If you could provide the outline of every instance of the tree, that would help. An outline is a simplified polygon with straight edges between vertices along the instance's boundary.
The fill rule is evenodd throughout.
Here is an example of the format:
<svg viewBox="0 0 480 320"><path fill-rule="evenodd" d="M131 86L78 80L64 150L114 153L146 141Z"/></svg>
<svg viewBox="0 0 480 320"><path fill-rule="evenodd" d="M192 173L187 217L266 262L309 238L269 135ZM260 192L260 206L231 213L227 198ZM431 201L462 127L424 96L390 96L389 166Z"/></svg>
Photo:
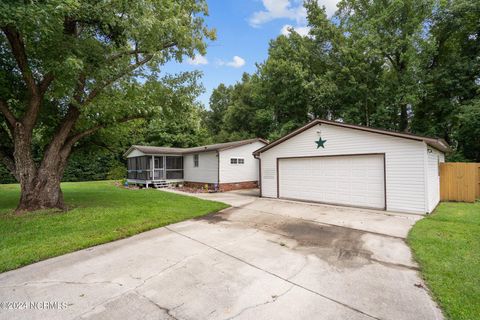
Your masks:
<svg viewBox="0 0 480 320"><path fill-rule="evenodd" d="M378 64L381 59L382 67L382 77L381 82L382 90L381 101L383 109L387 110L391 116L391 122L396 123L398 131L409 131L409 121L412 115L412 107L418 102L420 93L420 83L418 73L418 60L419 48L424 40L427 19L431 16L434 0L418 0L378 1L368 2L356 0L342 0L339 4L339 9L336 15L341 29L346 35L346 44L357 54L363 55L366 59Z"/></svg>
<svg viewBox="0 0 480 320"><path fill-rule="evenodd" d="M193 56L196 51L205 52L205 39L214 39L214 33L203 25L203 15L207 14L206 2L202 0L179 0L107 1L80 0L74 1L53 0L49 1L5 1L0 4L0 27L2 32L0 38L0 133L0 158L21 184L21 196L17 211L51 208L65 209L60 182L73 147L82 139L106 128L135 119L146 117L159 107L159 103L149 104L149 94L152 87L160 92L162 88L156 78L160 65L172 59L180 61L184 55ZM41 146L38 162L34 157L33 146L36 142Z"/></svg>
<svg viewBox="0 0 480 320"><path fill-rule="evenodd" d="M141 142L152 145L156 145L176 147L192 147L204 144L208 144L210 141L207 129L202 126L202 118L204 111L203 106L196 101L203 88L198 82L201 76L199 72L192 72L188 73L184 73L180 76L171 78L163 82L169 83L172 91L161 95L169 97L169 101L158 116L149 121L145 126Z"/></svg>
<svg viewBox="0 0 480 320"><path fill-rule="evenodd" d="M424 75L423 80L423 91L422 98L414 110L415 116L412 122L412 129L422 134L442 137L452 144L456 144L458 137L459 149L472 155L462 144L467 142L457 131L464 127L466 121L471 120L462 116L466 109L473 110L474 106L480 107L474 99L478 99L480 84L480 26L480 5L479 1L458 0L441 2L440 1L429 22L430 28L430 36L423 46L421 70ZM478 158L468 156L467 159L474 160ZM467 133L467 137L475 138ZM472 106L467 109L463 106ZM475 119L471 119L473 124Z"/></svg>
<svg viewBox="0 0 480 320"><path fill-rule="evenodd" d="M206 124L210 131L212 135L217 135L221 131L223 123L223 118L227 109L231 105L232 101L231 102L232 87L228 86L228 87L221 83L218 87L213 90L209 100L209 105L210 109L206 115Z"/></svg>

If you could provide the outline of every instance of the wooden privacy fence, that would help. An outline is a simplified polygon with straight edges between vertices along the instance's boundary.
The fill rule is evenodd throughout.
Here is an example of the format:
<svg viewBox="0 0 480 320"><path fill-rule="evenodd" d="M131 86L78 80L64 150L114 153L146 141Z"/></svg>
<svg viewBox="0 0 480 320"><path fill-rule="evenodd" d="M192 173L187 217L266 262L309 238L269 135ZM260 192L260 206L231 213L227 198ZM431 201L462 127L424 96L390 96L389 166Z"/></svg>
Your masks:
<svg viewBox="0 0 480 320"><path fill-rule="evenodd" d="M440 197L442 201L450 201L475 202L480 196L480 163L456 163L453 162L449 163L440 163Z"/></svg>

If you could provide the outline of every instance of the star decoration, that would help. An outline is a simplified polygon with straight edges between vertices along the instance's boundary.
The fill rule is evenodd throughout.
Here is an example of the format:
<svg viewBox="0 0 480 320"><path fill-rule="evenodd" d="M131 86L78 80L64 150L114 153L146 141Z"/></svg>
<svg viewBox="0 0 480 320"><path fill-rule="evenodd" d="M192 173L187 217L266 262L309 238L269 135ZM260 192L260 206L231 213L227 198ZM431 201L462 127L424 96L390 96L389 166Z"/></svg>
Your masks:
<svg viewBox="0 0 480 320"><path fill-rule="evenodd" d="M322 140L322 139L320 136L318 141L315 141L315 142L317 145L317 150L320 147L325 148L324 145L327 140Z"/></svg>

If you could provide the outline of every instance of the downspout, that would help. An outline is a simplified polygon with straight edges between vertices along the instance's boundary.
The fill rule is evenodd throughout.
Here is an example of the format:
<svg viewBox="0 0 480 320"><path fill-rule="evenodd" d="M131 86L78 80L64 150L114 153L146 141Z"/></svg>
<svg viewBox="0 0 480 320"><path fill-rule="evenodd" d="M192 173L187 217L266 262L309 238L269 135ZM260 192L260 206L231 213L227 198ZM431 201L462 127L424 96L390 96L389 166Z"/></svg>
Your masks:
<svg viewBox="0 0 480 320"><path fill-rule="evenodd" d="M423 141L424 151L424 167L423 172L424 192L424 210L425 214L429 214L430 213L429 206L429 191L428 184L429 180L428 171L428 160L429 146L424 142Z"/></svg>
<svg viewBox="0 0 480 320"><path fill-rule="evenodd" d="M258 160L259 162L259 167L258 165L259 170L258 177L259 195L259 197L262 197L262 183L261 166L261 157L260 159L259 154L253 154L254 158Z"/></svg>
<svg viewBox="0 0 480 320"><path fill-rule="evenodd" d="M220 154L219 150L216 151L217 155L217 188L219 192L220 189Z"/></svg>

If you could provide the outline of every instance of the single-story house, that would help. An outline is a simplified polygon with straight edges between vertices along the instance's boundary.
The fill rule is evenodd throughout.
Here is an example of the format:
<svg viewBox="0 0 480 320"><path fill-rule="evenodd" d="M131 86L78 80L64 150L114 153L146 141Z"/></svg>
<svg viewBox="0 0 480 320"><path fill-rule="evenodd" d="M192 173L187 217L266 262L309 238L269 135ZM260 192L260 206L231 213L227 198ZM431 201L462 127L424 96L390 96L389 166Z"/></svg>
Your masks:
<svg viewBox="0 0 480 320"><path fill-rule="evenodd" d="M236 189L253 188L258 186L259 161L253 157L252 152L266 145L266 141L258 138L189 148L180 148L145 146L133 145L123 154L127 159L128 170L127 179L128 183L145 186L162 187L172 184L182 184L186 186L216 189L223 191Z"/></svg>
<svg viewBox="0 0 480 320"><path fill-rule="evenodd" d="M411 213L423 214L432 212L439 202L439 163L445 161L445 153L450 151L448 144L442 139L426 137L404 133L394 132L338 122L317 119L281 138L255 151L254 156L260 160L260 184L262 197L287 199L352 206Z"/></svg>

